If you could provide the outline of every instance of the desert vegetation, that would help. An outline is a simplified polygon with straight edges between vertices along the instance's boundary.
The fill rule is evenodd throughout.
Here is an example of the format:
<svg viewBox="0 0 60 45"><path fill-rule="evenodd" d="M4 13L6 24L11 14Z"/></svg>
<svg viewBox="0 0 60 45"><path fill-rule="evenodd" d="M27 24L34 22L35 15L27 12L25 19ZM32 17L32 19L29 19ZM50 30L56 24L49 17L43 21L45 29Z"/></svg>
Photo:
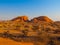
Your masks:
<svg viewBox="0 0 60 45"><path fill-rule="evenodd" d="M59 44L60 40L60 23L59 22L55 22L48 18L49 17L43 16L38 17L31 19L33 20L27 20L29 19L25 16L20 16L22 17L18 17L11 20L5 21L1 21L0 24L0 37L5 38L7 38L13 40L17 42L31 42L35 45L60 45L60 42Z"/></svg>

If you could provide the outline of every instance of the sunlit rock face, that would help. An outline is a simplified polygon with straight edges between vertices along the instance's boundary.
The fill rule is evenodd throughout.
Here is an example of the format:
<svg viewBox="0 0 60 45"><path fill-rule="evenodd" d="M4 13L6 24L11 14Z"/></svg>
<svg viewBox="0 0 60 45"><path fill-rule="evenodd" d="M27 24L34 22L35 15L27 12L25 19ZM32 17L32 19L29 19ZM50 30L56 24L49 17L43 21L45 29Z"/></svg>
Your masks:
<svg viewBox="0 0 60 45"><path fill-rule="evenodd" d="M53 20L52 20L46 16L38 16L40 17L36 17L32 19L31 18L31 22L40 22L38 21L43 22L53 22ZM21 21L26 22L30 21L27 16L19 16L15 18L10 21Z"/></svg>
<svg viewBox="0 0 60 45"><path fill-rule="evenodd" d="M11 20L14 21L28 21L28 17L26 16L19 16L13 19Z"/></svg>
<svg viewBox="0 0 60 45"><path fill-rule="evenodd" d="M38 16L40 17L36 17L31 20L31 21L36 22L42 21L47 22L53 22L51 19L46 16Z"/></svg>

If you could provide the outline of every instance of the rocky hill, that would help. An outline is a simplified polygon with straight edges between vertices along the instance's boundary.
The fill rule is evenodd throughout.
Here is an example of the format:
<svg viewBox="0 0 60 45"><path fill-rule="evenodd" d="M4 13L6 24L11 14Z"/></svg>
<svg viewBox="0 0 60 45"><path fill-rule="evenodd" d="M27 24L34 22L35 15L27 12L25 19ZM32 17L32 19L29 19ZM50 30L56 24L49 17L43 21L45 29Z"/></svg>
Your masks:
<svg viewBox="0 0 60 45"><path fill-rule="evenodd" d="M28 17L26 16L19 16L15 18L10 21L28 21Z"/></svg>
<svg viewBox="0 0 60 45"><path fill-rule="evenodd" d="M33 43L33 45L60 45L60 24L56 22L55 22L46 16L39 16L39 17L36 17L32 19L30 21L27 16L19 16L11 20L8 20L8 21L0 21L0 38L3 38L3 39L5 38L10 40L13 40L13 42L16 41L15 43L17 43L17 42L27 42L27 43L30 42L30 43ZM1 44L1 45L8 45L8 44L6 44L6 42L3 41L5 44ZM13 43L11 45L13 45ZM23 45L22 43L21 45ZM0 42L2 42L0 41ZM19 44L20 45L20 43ZM1 39L0 39L1 40ZM18 45L18 44L17 44ZM28 44L27 45L28 45Z"/></svg>
<svg viewBox="0 0 60 45"><path fill-rule="evenodd" d="M38 16L40 17L36 17L31 20L32 21L37 22L42 21L46 22L50 22L50 23L54 21L52 20L46 16Z"/></svg>

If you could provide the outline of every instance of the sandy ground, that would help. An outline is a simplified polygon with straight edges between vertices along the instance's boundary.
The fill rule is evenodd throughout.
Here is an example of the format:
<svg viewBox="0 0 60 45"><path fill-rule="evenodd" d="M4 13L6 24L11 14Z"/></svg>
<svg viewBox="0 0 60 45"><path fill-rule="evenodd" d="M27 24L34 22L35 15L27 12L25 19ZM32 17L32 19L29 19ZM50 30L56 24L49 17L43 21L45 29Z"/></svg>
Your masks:
<svg viewBox="0 0 60 45"><path fill-rule="evenodd" d="M28 42L18 42L8 39L4 38L0 38L0 45L32 45L34 44L30 42L26 43Z"/></svg>

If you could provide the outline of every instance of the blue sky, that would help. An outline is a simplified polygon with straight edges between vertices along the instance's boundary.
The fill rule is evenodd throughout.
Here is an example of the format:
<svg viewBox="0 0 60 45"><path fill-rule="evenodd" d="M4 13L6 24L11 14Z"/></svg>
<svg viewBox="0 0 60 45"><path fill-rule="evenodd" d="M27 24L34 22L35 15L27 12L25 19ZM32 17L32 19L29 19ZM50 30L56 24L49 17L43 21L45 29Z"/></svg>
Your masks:
<svg viewBox="0 0 60 45"><path fill-rule="evenodd" d="M3 20L7 19L11 19L18 16L26 15L30 18L36 17L37 15L37 17L40 16L47 16L53 19L54 20L59 20L60 16L60 0L0 0L0 21L2 19Z"/></svg>

